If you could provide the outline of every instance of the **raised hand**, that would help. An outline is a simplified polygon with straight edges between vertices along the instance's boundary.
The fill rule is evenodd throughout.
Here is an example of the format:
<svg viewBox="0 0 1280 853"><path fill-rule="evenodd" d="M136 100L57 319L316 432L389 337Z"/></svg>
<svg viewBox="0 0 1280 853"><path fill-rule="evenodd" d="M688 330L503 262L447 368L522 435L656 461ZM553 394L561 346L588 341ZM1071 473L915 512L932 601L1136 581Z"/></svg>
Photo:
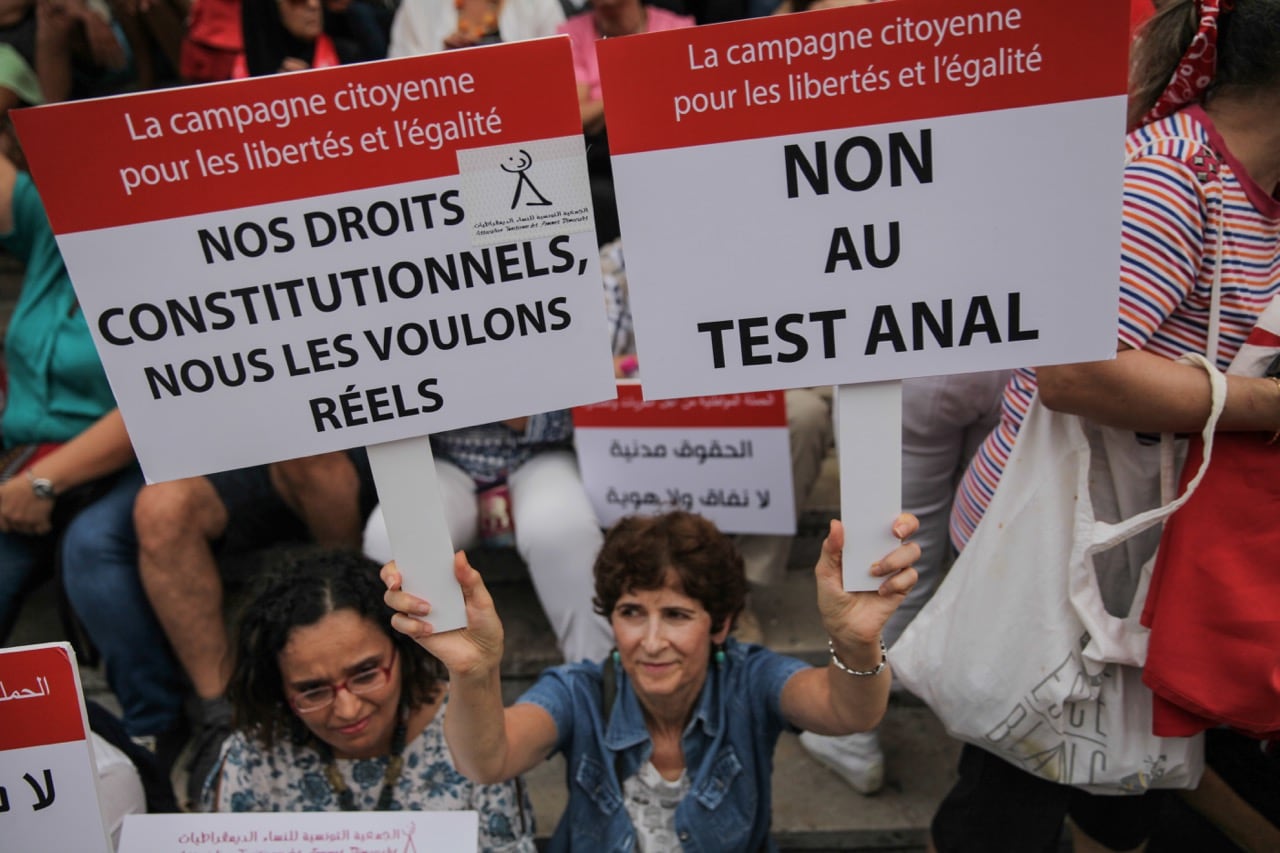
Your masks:
<svg viewBox="0 0 1280 853"><path fill-rule="evenodd" d="M388 590L384 596L385 603L398 612L392 617L392 626L398 631L412 638L443 663L452 676L467 676L497 671L500 667L504 642L503 627L480 573L470 566L463 552L455 554L454 572L463 594L467 623L465 628L437 633L426 618L430 613L430 603L401 589L402 579L394 561L385 565L381 571L381 577Z"/></svg>
<svg viewBox="0 0 1280 853"><path fill-rule="evenodd" d="M884 625L917 581L917 574L912 565L921 556L919 545L904 541L918 529L918 521L914 516L904 513L893 522L893 534L904 542L870 568L871 576L886 578L877 591L848 592L843 589L842 555L844 532L842 524L833 519L815 570L818 593L818 606L826 631L837 643L870 644L878 642Z"/></svg>

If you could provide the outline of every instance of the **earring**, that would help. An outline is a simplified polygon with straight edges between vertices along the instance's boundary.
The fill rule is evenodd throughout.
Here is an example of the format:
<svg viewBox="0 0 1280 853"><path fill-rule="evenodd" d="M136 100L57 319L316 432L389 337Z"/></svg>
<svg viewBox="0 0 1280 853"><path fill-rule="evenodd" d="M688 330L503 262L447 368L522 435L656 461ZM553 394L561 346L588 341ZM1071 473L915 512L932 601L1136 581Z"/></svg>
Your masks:
<svg viewBox="0 0 1280 853"><path fill-rule="evenodd" d="M718 668L723 666L726 657L723 644L715 643L713 645L713 659L715 664Z"/></svg>
<svg viewBox="0 0 1280 853"><path fill-rule="evenodd" d="M616 648L611 651L610 656L614 665L620 665L621 661L620 653Z"/></svg>

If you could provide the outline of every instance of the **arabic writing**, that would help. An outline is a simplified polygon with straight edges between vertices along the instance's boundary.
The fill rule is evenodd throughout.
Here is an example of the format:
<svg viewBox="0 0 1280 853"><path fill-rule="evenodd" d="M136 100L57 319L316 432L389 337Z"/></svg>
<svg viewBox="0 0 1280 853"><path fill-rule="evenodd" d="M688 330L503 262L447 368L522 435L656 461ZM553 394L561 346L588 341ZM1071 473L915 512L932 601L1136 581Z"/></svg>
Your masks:
<svg viewBox="0 0 1280 853"><path fill-rule="evenodd" d="M0 702L37 698L50 695L51 691L47 679L37 676L36 681L36 689L28 688L16 689L10 693L5 687L4 683L0 681Z"/></svg>
<svg viewBox="0 0 1280 853"><path fill-rule="evenodd" d="M286 829L200 830L182 832L175 840L185 850L217 853L225 845L231 845L239 851L260 851L264 853L284 853L275 844L296 845L302 843L312 844L311 851L331 849L314 846L318 844L337 845L334 850L343 853L404 853L417 850L414 840L416 823L410 822L399 827L380 828L364 830L351 828L308 830L293 828ZM288 850L299 850L303 848L291 846Z"/></svg>
<svg viewBox="0 0 1280 853"><path fill-rule="evenodd" d="M676 509L691 511L695 504L704 508L721 507L766 509L771 503L771 493L769 489L740 489L708 488L702 495L695 497L693 493L676 488L666 488L664 497L656 491L622 490L612 487L607 490L605 499L607 503L617 505L629 511L638 512L643 508L661 511Z"/></svg>
<svg viewBox="0 0 1280 853"><path fill-rule="evenodd" d="M628 443L616 439L611 443L609 452L611 457L624 459L628 463L637 458L665 458L669 455L674 458L687 459L696 459L699 465L704 464L709 459L739 459L750 458L753 454L752 442L746 438L735 443L713 440L708 443L693 443L686 438L682 443L670 450L665 442L648 443L636 440Z"/></svg>
<svg viewBox="0 0 1280 853"><path fill-rule="evenodd" d="M22 778L31 788L35 797L35 802L31 807L34 812L47 808L53 804L56 796L51 770L47 768L43 770L44 784L43 789L37 780L29 773L24 774ZM5 786L0 786L0 813L8 812L10 807L8 792Z"/></svg>

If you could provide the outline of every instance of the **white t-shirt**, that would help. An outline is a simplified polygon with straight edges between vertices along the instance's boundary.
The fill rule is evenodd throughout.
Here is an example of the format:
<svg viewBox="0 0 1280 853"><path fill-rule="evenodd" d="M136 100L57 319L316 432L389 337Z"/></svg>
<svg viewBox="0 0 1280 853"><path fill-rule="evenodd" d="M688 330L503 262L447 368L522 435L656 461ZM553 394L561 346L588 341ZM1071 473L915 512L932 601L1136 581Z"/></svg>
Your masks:
<svg viewBox="0 0 1280 853"><path fill-rule="evenodd" d="M97 785L100 808L104 824L110 835L113 848L118 846L123 821L126 815L146 813L145 791L136 767L125 753L92 731L90 741L92 745L97 772Z"/></svg>

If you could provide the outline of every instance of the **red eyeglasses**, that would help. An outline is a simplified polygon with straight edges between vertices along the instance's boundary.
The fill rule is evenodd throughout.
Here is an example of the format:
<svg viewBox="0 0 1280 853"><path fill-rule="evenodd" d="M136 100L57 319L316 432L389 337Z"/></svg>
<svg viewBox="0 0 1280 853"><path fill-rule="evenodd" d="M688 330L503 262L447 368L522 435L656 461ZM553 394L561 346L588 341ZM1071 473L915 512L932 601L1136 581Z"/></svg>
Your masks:
<svg viewBox="0 0 1280 853"><path fill-rule="evenodd" d="M391 658L385 666L379 666L359 672L345 680L307 690L294 695L289 701L294 710L301 714L311 713L329 707L336 699L338 692L344 689L355 695L367 694L377 691L389 683L392 669L396 660L397 650L393 647Z"/></svg>

